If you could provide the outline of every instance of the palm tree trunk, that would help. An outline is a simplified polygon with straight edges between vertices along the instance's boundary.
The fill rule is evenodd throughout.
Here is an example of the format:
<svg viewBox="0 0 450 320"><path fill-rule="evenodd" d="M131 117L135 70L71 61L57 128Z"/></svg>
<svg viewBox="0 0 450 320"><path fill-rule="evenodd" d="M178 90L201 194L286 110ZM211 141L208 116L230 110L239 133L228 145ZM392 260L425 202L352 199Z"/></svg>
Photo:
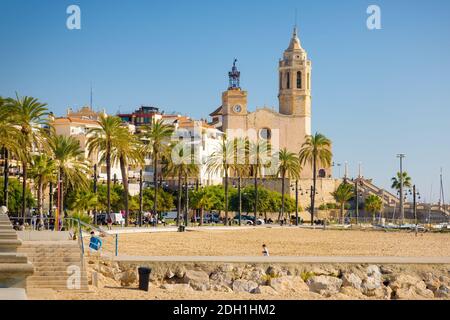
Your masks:
<svg viewBox="0 0 450 320"><path fill-rule="evenodd" d="M259 167L255 166L254 179L255 198L254 211L255 223L256 225L257 214L258 200L259 202L258 191L258 168Z"/></svg>
<svg viewBox="0 0 450 320"><path fill-rule="evenodd" d="M155 152L154 159L154 180L154 203L153 210L156 217L157 215L157 193L158 189L157 180L157 168L158 156L157 152Z"/></svg>
<svg viewBox="0 0 450 320"><path fill-rule="evenodd" d="M178 203L177 208L177 220L176 225L179 226L180 224L181 211L182 203L181 199L182 199L181 195L182 191L182 175L181 170L178 177L178 186L177 203Z"/></svg>
<svg viewBox="0 0 450 320"><path fill-rule="evenodd" d="M27 178L27 163L26 161L22 161L23 168L22 172L23 172L22 191L22 206L21 210L22 218L25 219L26 201L26 196Z"/></svg>
<svg viewBox="0 0 450 320"><path fill-rule="evenodd" d="M4 179L3 192L4 190L3 196L3 200L4 206L8 208L8 204L9 180L9 153L7 149L5 147L4 150Z"/></svg>
<svg viewBox="0 0 450 320"><path fill-rule="evenodd" d="M315 205L316 184L317 168L317 161L316 156L314 153L313 160L313 190L311 190L311 225L314 225L314 221Z"/></svg>
<svg viewBox="0 0 450 320"><path fill-rule="evenodd" d="M122 179L123 186L124 190L124 197L125 217L125 225L127 228L129 221L129 201L128 203L129 191L128 182L127 169L124 157L122 155L119 160L120 164Z"/></svg>
<svg viewBox="0 0 450 320"><path fill-rule="evenodd" d="M64 174L62 166L60 169L60 190L61 188L60 195L60 219L63 219L65 215L64 208Z"/></svg>
<svg viewBox="0 0 450 320"><path fill-rule="evenodd" d="M43 204L42 199L43 189L43 185L39 178L37 192L37 201L38 199L37 205L39 216L42 222L43 216Z"/></svg>
<svg viewBox="0 0 450 320"><path fill-rule="evenodd" d="M228 212L228 167L229 166L225 165L225 201L225 226L228 226L229 221Z"/></svg>
<svg viewBox="0 0 450 320"><path fill-rule="evenodd" d="M285 199L285 173L283 170L282 175L282 201L281 210L279 214L278 221L281 222L281 218L284 217L284 213Z"/></svg>
<svg viewBox="0 0 450 320"><path fill-rule="evenodd" d="M108 218L110 217L111 211L111 150L109 146L109 144L106 151L106 159L107 179L107 210Z"/></svg>
<svg viewBox="0 0 450 320"><path fill-rule="evenodd" d="M239 226L241 226L242 207L242 201L241 184L241 176L239 173L238 180L238 195L239 201L238 208Z"/></svg>

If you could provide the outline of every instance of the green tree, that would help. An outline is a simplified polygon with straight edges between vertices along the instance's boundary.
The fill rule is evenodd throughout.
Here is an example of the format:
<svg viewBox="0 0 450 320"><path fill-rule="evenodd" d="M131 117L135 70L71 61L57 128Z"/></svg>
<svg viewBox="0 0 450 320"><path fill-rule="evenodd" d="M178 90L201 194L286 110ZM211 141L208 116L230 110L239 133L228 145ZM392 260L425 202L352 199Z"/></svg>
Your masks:
<svg viewBox="0 0 450 320"><path fill-rule="evenodd" d="M182 195L182 189L183 177L188 184L188 178L191 177L198 176L199 170L199 166L195 163L191 149L191 145L183 140L182 140L177 143L173 143L170 147L170 157L169 155L165 157L167 161L166 160L165 166L163 171L166 176L177 178L178 182L177 201L177 226L179 226L181 221Z"/></svg>
<svg viewBox="0 0 450 320"><path fill-rule="evenodd" d="M192 192L190 196L190 204L193 209L199 209L200 211L200 221L199 223L201 227L203 224L204 210L210 210L213 206L212 193L211 195L209 189L202 188L200 189Z"/></svg>
<svg viewBox="0 0 450 320"><path fill-rule="evenodd" d="M156 201L157 205L157 211L161 212L166 211L171 211L174 207L174 203L172 194L161 189L158 188ZM143 191L143 204L144 210L154 210L155 199L155 195L154 188L145 188Z"/></svg>
<svg viewBox="0 0 450 320"><path fill-rule="evenodd" d="M153 205L153 210L155 214L157 214L158 204L157 205L158 197L157 198L158 190L158 163L160 155L166 152L167 148L169 148L170 137L171 138L175 128L171 125L167 124L161 119L154 122L151 125L142 127L141 130L142 132L141 137L145 144L146 142L146 153L151 155L153 164L153 173L154 199L156 199Z"/></svg>
<svg viewBox="0 0 450 320"><path fill-rule="evenodd" d="M208 158L206 163L207 167L207 171L212 174L222 173L224 177L224 182L225 200L224 204L225 216L225 225L228 226L229 224L228 209L229 211L229 171L231 166L234 162L234 146L233 141L227 139L224 135L221 141L216 147L214 151Z"/></svg>
<svg viewBox="0 0 450 320"><path fill-rule="evenodd" d="M239 226L241 226L242 206L242 177L249 174L250 170L249 169L248 157L249 149L249 143L248 139L238 138L234 140L233 164L232 162L231 167L237 177L238 206L236 211L238 212L238 220Z"/></svg>
<svg viewBox="0 0 450 320"><path fill-rule="evenodd" d="M304 166L307 162L312 166L313 176L313 191L311 197L311 204L310 208L311 216L311 225L315 224L314 223L315 199L317 188L316 190L317 178L317 169L319 166L330 167L332 158L331 145L331 141L323 135L317 132L314 136L306 136L306 140L303 144L300 151L299 156L300 163Z"/></svg>
<svg viewBox="0 0 450 320"><path fill-rule="evenodd" d="M343 223L344 212L345 206L348 201L353 198L354 194L354 189L353 185L345 182L343 182L332 194L335 199L340 205L340 223Z"/></svg>
<svg viewBox="0 0 450 320"><path fill-rule="evenodd" d="M397 176L391 178L392 183L391 188L396 190L399 191L400 189L401 184L401 180L403 180L403 187L406 188L412 188L412 180L410 176L409 176L407 172L403 172L402 174L399 172L397 172Z"/></svg>
<svg viewBox="0 0 450 320"><path fill-rule="evenodd" d="M73 136L53 135L49 142L53 159L56 165L60 181L59 185L60 191L60 198L58 210L63 218L64 212L64 204L65 190L64 185L74 189L79 188L84 189L88 187L89 183L87 177L90 173L90 169L88 163L84 158L84 152L80 147L79 143Z"/></svg>
<svg viewBox="0 0 450 320"><path fill-rule="evenodd" d="M122 122L119 117L111 116L101 116L98 122L99 127L89 129L88 134L87 147L89 151L89 156L95 153L100 156L100 162L106 162L107 184L107 212L111 214L111 168L112 164L111 159L112 155L112 151L115 146L118 137L122 131Z"/></svg>
<svg viewBox="0 0 450 320"><path fill-rule="evenodd" d="M381 198L379 196L372 194L367 197L365 201L365 210L373 215L373 219L375 222L375 216L377 212L381 212L382 207L383 203Z"/></svg>
<svg viewBox="0 0 450 320"><path fill-rule="evenodd" d="M23 192L21 213L23 217L25 217L26 201L25 192L26 194L28 175L28 165L30 161L30 156L35 146L42 150L46 147L47 127L49 126L48 117L48 111L45 104L39 102L36 98L30 97L20 97L16 94L16 99L9 99L6 104L6 107L8 111L8 117L11 122L19 128L20 132L16 142L21 151L17 155L22 165L22 194Z"/></svg>
<svg viewBox="0 0 450 320"><path fill-rule="evenodd" d="M294 179L299 179L300 173L300 164L299 159L295 153L290 152L285 148L279 152L278 157L278 175L281 176L282 182L282 191L281 193L282 197L281 210L278 218L279 222L283 216L284 218L285 208L285 178Z"/></svg>
<svg viewBox="0 0 450 320"><path fill-rule="evenodd" d="M273 161L271 154L271 147L267 140L258 139L257 141L253 141L249 143L249 161L250 167L252 171L254 179L254 193L255 197L254 202L254 216L256 220L259 206L260 199L260 194L258 188L258 181L259 177L263 175L263 169L270 167L271 161Z"/></svg>
<svg viewBox="0 0 450 320"><path fill-rule="evenodd" d="M89 190L80 190L80 191L73 193L73 198L71 198L70 203L69 209L72 211L76 213L80 213L87 214L89 211L98 206L98 196L91 191Z"/></svg>
<svg viewBox="0 0 450 320"><path fill-rule="evenodd" d="M37 207L39 214L41 218L41 224L43 220L43 206L44 190L51 181L52 183L56 181L56 172L57 170L55 162L48 156L45 154L39 154L32 157L30 172L30 177L34 180L37 191Z"/></svg>
<svg viewBox="0 0 450 320"><path fill-rule="evenodd" d="M10 213L15 215L19 215L23 201L22 196L22 190L21 185L18 179L11 178L9 182L8 188L9 198L9 204L8 209ZM37 204L28 185L25 194L25 202L27 207L30 208L34 207ZM4 189L0 189L0 195L3 196L4 194ZM0 182L3 183L3 178L0 178Z"/></svg>
<svg viewBox="0 0 450 320"><path fill-rule="evenodd" d="M125 127L120 127L117 131L111 151L111 160L113 164L119 162L120 168L121 169L122 183L124 189L123 196L125 216L125 226L128 226L129 220L129 198L128 175L128 168L130 165L143 167L144 161L144 152L140 140Z"/></svg>

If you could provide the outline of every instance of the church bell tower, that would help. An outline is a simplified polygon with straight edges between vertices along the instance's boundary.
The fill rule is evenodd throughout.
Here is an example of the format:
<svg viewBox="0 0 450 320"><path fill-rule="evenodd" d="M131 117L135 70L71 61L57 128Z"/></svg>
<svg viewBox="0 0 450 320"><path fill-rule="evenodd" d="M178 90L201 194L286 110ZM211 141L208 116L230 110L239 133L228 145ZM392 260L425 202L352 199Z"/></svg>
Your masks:
<svg viewBox="0 0 450 320"><path fill-rule="evenodd" d="M306 51L302 48L300 40L297 34L297 28L295 27L289 46L284 52L283 57L279 62L279 111L281 114L307 117L311 118L311 62L308 58Z"/></svg>

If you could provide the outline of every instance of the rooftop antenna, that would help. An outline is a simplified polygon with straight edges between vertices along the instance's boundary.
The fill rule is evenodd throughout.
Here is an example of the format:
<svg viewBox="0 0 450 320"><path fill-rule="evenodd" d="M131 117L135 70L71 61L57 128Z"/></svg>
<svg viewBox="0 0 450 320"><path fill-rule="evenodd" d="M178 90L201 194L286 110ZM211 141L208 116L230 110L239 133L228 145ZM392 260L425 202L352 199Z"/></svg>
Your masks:
<svg viewBox="0 0 450 320"><path fill-rule="evenodd" d="M440 209L443 208L445 209L445 198L444 194L443 179L443 170L441 166L440 173L440 186L439 203L439 207Z"/></svg>
<svg viewBox="0 0 450 320"><path fill-rule="evenodd" d="M90 88L90 107L92 111L93 109L93 94L92 83L91 81Z"/></svg>

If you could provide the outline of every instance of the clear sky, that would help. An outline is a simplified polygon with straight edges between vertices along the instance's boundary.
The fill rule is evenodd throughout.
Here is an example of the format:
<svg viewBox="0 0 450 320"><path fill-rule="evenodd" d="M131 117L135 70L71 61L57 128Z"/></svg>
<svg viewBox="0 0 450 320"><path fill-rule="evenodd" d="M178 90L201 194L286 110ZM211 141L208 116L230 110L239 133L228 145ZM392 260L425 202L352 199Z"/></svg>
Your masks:
<svg viewBox="0 0 450 320"><path fill-rule="evenodd" d="M377 184L389 189L389 181L398 168L397 152L406 153L405 167L425 198L429 200L432 183L434 200L438 199L440 166L444 169L446 196L450 199L450 0L415 1L409 0L282 1L278 0L204 1L184 1L28 0L0 0L0 96L12 96L16 93L34 96L47 103L54 114L63 115L69 106L76 108L89 103L90 83L94 88L94 107L111 113L131 111L141 104L158 106L167 112L177 111L195 118L205 117L220 104L221 92L227 88L227 74L235 57L242 75L241 86L249 92L249 109L265 105L277 108L277 64L290 39L297 9L301 41L313 63L312 83L313 95L313 131L322 132L334 141L334 160L339 163L349 162L350 176L357 174L358 161L362 162L364 176L373 178ZM369 31L366 26L367 8L371 3L381 7L382 30ZM73 3L81 7L81 30L66 29L67 7Z"/></svg>

